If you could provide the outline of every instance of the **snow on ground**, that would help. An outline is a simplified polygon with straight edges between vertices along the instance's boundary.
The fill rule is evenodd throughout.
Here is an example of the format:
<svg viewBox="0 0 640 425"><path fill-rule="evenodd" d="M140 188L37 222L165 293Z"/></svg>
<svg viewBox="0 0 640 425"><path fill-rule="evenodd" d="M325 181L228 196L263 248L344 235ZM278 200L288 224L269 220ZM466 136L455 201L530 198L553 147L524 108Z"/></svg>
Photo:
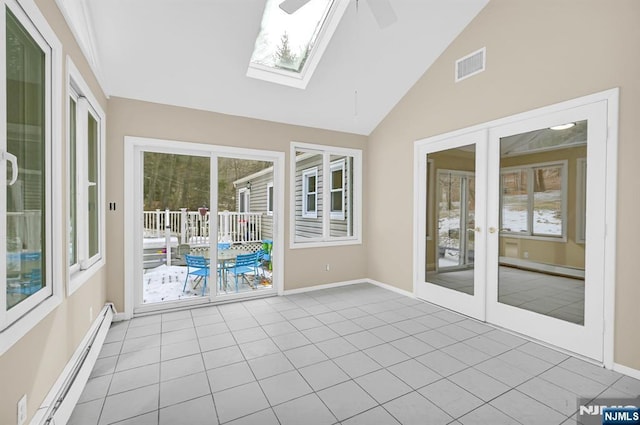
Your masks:
<svg viewBox="0 0 640 425"><path fill-rule="evenodd" d="M170 266L162 265L146 271L143 277L143 303L147 304L168 301L172 301L197 297L202 295L202 282L196 285L196 277L190 275L184 293L182 289L185 281L187 271L187 267L183 266ZM272 271L265 270L265 284L259 284L254 289L267 288L271 288ZM245 292L255 290L241 278L242 284L239 285L239 292ZM230 292L235 292L235 288L233 276L232 274L229 279L229 284ZM208 280L205 292L205 296L209 295L211 280Z"/></svg>

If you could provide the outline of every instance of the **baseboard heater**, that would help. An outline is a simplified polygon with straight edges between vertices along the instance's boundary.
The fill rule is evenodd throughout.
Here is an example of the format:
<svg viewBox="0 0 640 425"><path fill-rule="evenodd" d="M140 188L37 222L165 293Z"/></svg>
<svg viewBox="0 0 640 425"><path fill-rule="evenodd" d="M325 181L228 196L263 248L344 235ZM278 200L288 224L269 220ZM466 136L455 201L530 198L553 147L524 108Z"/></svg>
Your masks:
<svg viewBox="0 0 640 425"><path fill-rule="evenodd" d="M32 425L63 425L67 423L85 386L105 340L115 313L113 304L108 303L102 309L59 377L42 404L35 414L30 423Z"/></svg>
<svg viewBox="0 0 640 425"><path fill-rule="evenodd" d="M578 279L585 279L585 273L584 269L580 269L569 267L534 262L532 261L509 257L501 257L499 259L500 265L515 267L520 269L546 273Z"/></svg>

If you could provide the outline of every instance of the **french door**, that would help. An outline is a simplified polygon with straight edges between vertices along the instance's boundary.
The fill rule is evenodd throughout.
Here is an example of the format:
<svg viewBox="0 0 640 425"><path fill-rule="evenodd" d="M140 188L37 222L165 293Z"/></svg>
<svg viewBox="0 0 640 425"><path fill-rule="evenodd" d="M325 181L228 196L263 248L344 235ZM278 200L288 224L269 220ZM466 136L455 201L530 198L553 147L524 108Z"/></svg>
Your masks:
<svg viewBox="0 0 640 425"><path fill-rule="evenodd" d="M416 245L417 260L415 292L418 297L481 320L603 362L605 275L606 182L607 146L607 102L603 100L514 120L495 123L475 132L450 134L416 144L417 212L417 234L425 236Z"/></svg>

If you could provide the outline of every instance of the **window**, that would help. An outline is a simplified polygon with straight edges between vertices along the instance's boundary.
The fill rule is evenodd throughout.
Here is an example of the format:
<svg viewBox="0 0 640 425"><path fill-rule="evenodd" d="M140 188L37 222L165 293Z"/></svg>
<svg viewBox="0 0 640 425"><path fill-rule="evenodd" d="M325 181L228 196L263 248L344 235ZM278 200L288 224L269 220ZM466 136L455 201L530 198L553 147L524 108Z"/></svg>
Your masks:
<svg viewBox="0 0 640 425"><path fill-rule="evenodd" d="M330 189L331 193L330 197L331 203L330 207L331 219L341 220L345 219L345 172L345 160L343 159L332 163L330 168L331 176Z"/></svg>
<svg viewBox="0 0 640 425"><path fill-rule="evenodd" d="M273 182L269 182L267 185L267 215L271 216L272 214L273 216Z"/></svg>
<svg viewBox="0 0 640 425"><path fill-rule="evenodd" d="M547 164L534 164L503 169L501 173L501 231L516 236L533 236L557 238L566 238L566 161L561 163Z"/></svg>
<svg viewBox="0 0 640 425"><path fill-rule="evenodd" d="M4 136L0 138L0 157L2 161L0 195L5 201L0 204L0 233L5 237L0 247L0 274L4 275L0 281L0 355L57 306L62 299L60 267L63 258L54 246L60 247L64 236L53 224L59 222L62 208L60 204L61 190L59 127L60 120L59 105L61 101L55 81L61 79L60 43L33 2L24 0L19 3L11 0L4 2L0 18L5 25L2 39L6 65L1 67L0 104Z"/></svg>
<svg viewBox="0 0 640 425"><path fill-rule="evenodd" d="M303 185L303 205L302 216L305 218L317 218L317 186L318 170L316 166L312 169L306 170L302 173Z"/></svg>
<svg viewBox="0 0 640 425"><path fill-rule="evenodd" d="M240 188L238 194L239 194L238 205L238 212L243 213L250 212L250 189L246 188Z"/></svg>
<svg viewBox="0 0 640 425"><path fill-rule="evenodd" d="M103 264L104 221L104 193L103 176L104 166L102 149L104 137L104 113L72 61L68 59L69 80L68 95L68 127L68 179L69 191L68 244L70 280L69 293L73 292L94 273L97 268Z"/></svg>
<svg viewBox="0 0 640 425"><path fill-rule="evenodd" d="M282 0L267 0L259 33L257 37L247 73L249 77L256 78L276 83L304 89L308 83L337 26L349 3L349 0L309 0L300 6L300 2L286 2L281 9ZM298 3L290 8L286 3Z"/></svg>
<svg viewBox="0 0 640 425"><path fill-rule="evenodd" d="M291 227L291 247L296 248L361 243L361 207L362 155L360 150L325 146L293 142L291 146L291 183Z"/></svg>

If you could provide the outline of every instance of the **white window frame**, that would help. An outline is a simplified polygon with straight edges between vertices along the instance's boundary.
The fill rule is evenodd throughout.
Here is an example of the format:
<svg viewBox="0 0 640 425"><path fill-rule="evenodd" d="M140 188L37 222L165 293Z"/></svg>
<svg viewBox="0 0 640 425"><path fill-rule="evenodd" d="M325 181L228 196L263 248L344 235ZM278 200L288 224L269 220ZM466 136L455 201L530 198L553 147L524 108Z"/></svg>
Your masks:
<svg viewBox="0 0 640 425"><path fill-rule="evenodd" d="M57 307L62 303L65 261L64 250L59 248L66 245L62 226L56 224L63 223L63 203L60 201L64 195L62 188L62 171L60 165L62 161L61 123L62 117L60 106L62 101L61 86L58 82L62 80L62 45L33 0L2 0L3 5L0 20L0 33L5 41L6 27L6 13L7 7L46 53L45 71L45 171L48 177L45 182L45 212L47 216L45 230L46 244L44 248L46 262L45 287L8 311L6 309L6 279L0 279L0 356L4 353ZM6 117L6 54L2 53L0 59L0 116ZM5 248L0 248L0 276L6 276L6 261ZM6 212L6 190L2 188L0 195L0 210L3 216ZM6 217L0 217L0 240L6 240ZM6 161L0 161L0 174L3 180L0 185L6 188L5 179L7 168ZM0 122L0 134L6 134L8 123L3 118Z"/></svg>
<svg viewBox="0 0 640 425"><path fill-rule="evenodd" d="M247 74L248 77L288 86L300 89L305 89L321 59L337 27L349 4L349 0L334 0L334 3L330 9L305 64L300 72L289 71L285 69L274 68L250 62L248 67Z"/></svg>
<svg viewBox="0 0 640 425"><path fill-rule="evenodd" d="M250 211L250 189L245 187L246 188L240 188L238 192L238 212L243 213L251 212ZM241 207L244 205L244 208Z"/></svg>
<svg viewBox="0 0 640 425"><path fill-rule="evenodd" d="M576 220L576 229L575 242L581 244L586 244L586 207L585 209L586 202L587 180L587 158L578 158L576 161L576 210L575 214Z"/></svg>
<svg viewBox="0 0 640 425"><path fill-rule="evenodd" d="M267 183L266 194L267 201L266 202L266 213L269 217L273 215L273 189L274 185L272 180L271 182Z"/></svg>
<svg viewBox="0 0 640 425"><path fill-rule="evenodd" d="M314 167L304 170L302 173L302 218L317 218L318 200L318 167ZM309 195L313 195L315 197L314 208L313 210L309 210L308 199ZM315 191L309 191L309 178L314 176L315 180Z"/></svg>
<svg viewBox="0 0 640 425"><path fill-rule="evenodd" d="M362 150L357 149L305 143L293 141L290 145L290 247L291 249L362 244L362 177L363 173L362 160ZM299 177L301 170L297 169L296 158L298 152L303 152L320 156L322 160L322 168L314 167L320 177L316 179L316 187L319 195L316 200L317 211L322 211L322 236L310 238L296 237L296 184L300 184L296 177L296 172ZM350 188L351 194L349 200L351 211L345 212L345 218L348 222L348 226L352 231L350 236L330 236L331 227L330 200L331 191L319 189L326 188L330 181L332 156L345 157L346 166L344 175L348 172L351 176ZM312 168L308 168L302 171L302 208L302 218L306 218L304 215L306 199L304 191L304 173ZM348 163L352 162L352 167L348 170ZM318 202L322 200L320 209ZM351 158L351 161L347 161L346 158Z"/></svg>
<svg viewBox="0 0 640 425"><path fill-rule="evenodd" d="M345 202L348 203L349 199L345 199L345 192L347 192L347 196L351 196L346 190L346 184L347 180L346 175L346 162L344 158L331 163L330 168L329 181L330 203L329 207L330 211L331 220L345 220ZM339 189L333 189L333 173L338 170L342 170L342 181ZM332 204L333 194L341 191L342 197L341 195L342 200L341 205L339 210L334 210Z"/></svg>
<svg viewBox="0 0 640 425"><path fill-rule="evenodd" d="M105 263L105 181L105 153L106 115L84 79L70 57L67 57L67 164L67 178L69 183L73 177L70 173L70 114L69 99L73 97L76 102L76 222L77 229L76 263L69 266L68 295L72 294L93 276ZM89 235L88 188L96 182L88 182L88 163L86 159L88 154L88 114L91 114L98 124L98 199L97 203L98 217L98 253L89 257ZM69 209L72 203L69 184L67 187L67 204ZM67 216L67 235L70 234L71 223Z"/></svg>
<svg viewBox="0 0 640 425"><path fill-rule="evenodd" d="M528 228L527 232L514 232L502 230L503 197L501 188L500 195L500 214L501 232L505 237L541 240L563 242L567 242L567 200L568 182L567 178L568 162L567 160L534 163L502 168L500 170L501 177L500 181L502 186L502 175L516 171L527 171L527 222ZM533 228L534 202L534 195L533 170L541 168L551 168L554 167L561 167L561 188L562 230L560 235L555 235L535 233Z"/></svg>

